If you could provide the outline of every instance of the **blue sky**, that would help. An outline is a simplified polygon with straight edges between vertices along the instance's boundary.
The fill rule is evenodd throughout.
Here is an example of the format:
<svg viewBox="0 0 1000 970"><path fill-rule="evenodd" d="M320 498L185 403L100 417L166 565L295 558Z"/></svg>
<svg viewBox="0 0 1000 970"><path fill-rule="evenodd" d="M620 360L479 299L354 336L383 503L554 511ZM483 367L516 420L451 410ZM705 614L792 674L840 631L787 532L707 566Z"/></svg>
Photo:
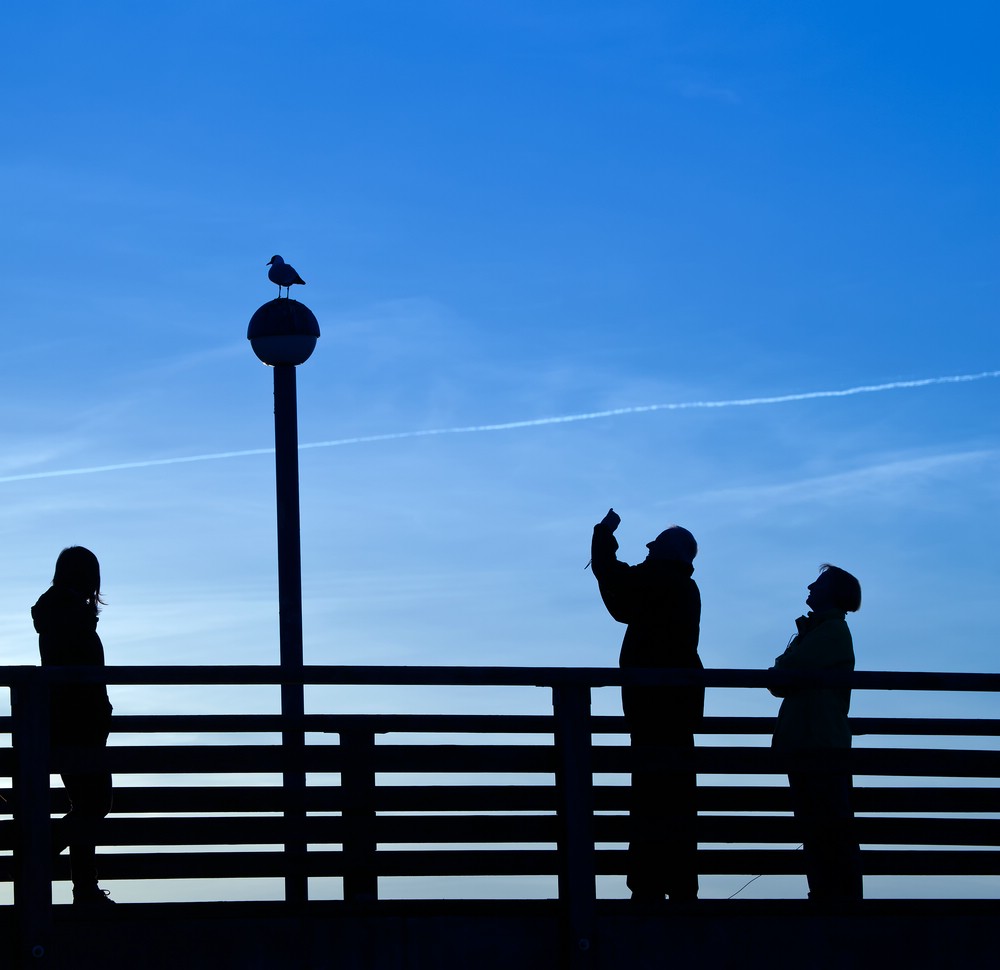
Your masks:
<svg viewBox="0 0 1000 970"><path fill-rule="evenodd" d="M749 399L997 370L998 78L993 40L1000 17L991 4L601 3L203 3L44 3L7 11L3 153L5 373L0 458L0 625L8 663L36 661L28 609L47 584L60 547L85 543L102 558L108 604L100 624L111 663L265 663L277 660L273 460L265 454L70 475L52 473L270 447L271 377L244 340L250 314L274 294L264 264L280 252L308 282L294 293L316 312L324 336L298 376L302 443L511 422L656 404ZM972 381L757 406L655 411L511 429L307 448L301 458L306 660L313 663L614 664L622 630L603 612L587 562L590 528L612 504L622 514L622 555L636 562L652 536L673 521L690 527L702 545L696 573L704 599L702 654L707 666L766 667L783 648L819 562L834 561L860 576L866 601L852 625L861 669L995 670L999 425L996 376ZM271 704L270 699L119 691L119 712ZM858 712L992 710L989 700L896 696L855 699ZM712 697L712 711L774 712L770 697ZM439 701L389 693L379 703L418 707ZM316 701L347 707L375 702L338 695ZM516 702L544 711L545 697Z"/></svg>

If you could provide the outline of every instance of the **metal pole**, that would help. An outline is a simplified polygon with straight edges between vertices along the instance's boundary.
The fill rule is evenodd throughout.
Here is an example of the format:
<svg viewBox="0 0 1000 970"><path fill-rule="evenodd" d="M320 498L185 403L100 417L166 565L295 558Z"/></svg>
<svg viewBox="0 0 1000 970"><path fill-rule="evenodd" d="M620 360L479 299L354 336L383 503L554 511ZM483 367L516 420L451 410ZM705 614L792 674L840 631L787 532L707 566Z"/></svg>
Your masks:
<svg viewBox="0 0 1000 970"><path fill-rule="evenodd" d="M305 738L303 728L304 706L302 608L296 386L296 367L287 363L274 366L275 458L276 476L280 660L284 682L281 687L282 739L284 761L283 786L285 801L285 856L287 865L285 879L285 899L291 903L304 903L308 897L308 879L306 874L305 799L306 780L304 766Z"/></svg>

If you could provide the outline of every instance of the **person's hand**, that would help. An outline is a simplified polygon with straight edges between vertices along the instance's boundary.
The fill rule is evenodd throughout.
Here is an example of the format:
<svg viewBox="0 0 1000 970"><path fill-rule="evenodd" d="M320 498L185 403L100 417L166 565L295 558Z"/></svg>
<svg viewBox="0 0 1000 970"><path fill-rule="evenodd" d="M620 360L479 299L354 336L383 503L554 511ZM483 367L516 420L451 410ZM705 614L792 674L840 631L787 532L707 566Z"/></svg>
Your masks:
<svg viewBox="0 0 1000 970"><path fill-rule="evenodd" d="M621 521L620 516L611 508L599 524L608 528L613 533L615 532Z"/></svg>

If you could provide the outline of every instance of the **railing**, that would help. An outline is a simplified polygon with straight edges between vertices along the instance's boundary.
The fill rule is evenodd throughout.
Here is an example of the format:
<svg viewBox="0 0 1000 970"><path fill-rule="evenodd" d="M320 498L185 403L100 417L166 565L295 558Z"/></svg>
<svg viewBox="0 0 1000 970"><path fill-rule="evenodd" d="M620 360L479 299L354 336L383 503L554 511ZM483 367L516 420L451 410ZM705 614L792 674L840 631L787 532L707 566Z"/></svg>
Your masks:
<svg viewBox="0 0 1000 970"><path fill-rule="evenodd" d="M306 714L299 724L275 715L115 716L116 734L268 734L281 739L303 732L309 743L183 744L111 744L104 763L116 776L114 813L100 827L100 844L117 848L99 857L102 880L278 878L300 887L311 879L340 878L346 902L377 904L380 878L476 876L547 876L554 880L569 939L585 949L597 903L596 876L623 875L628 832L626 775L636 766L621 717L591 715L592 689L627 684L703 684L711 689L764 688L771 684L851 685L854 689L1000 693L1000 674L862 673L824 676L738 670L680 671L539 668L307 667L303 678L288 680L277 667L148 667L60 670L23 667L0 670L0 684L12 690L12 718L0 724L12 737L12 749L0 751L0 774L15 779L5 809L16 821L3 823L15 847L15 906L24 950L42 955L51 925L51 880L68 878L68 860L50 858L50 814L66 811L62 787L50 788L49 773L87 769L92 752L48 749L48 698L51 685L69 680L125 685L424 685L534 687L551 692L553 715ZM830 759L828 768L847 767L856 777L857 826L866 875L1000 875L1000 751L978 747L863 747ZM709 717L698 735L726 737L727 744L702 744L693 755L696 771L713 779L698 790L701 874L786 874L804 871L786 787L776 779L789 765L765 745L773 717ZM1000 736L1000 718L861 718L851 721L854 734L931 738ZM247 775L238 785L170 784L128 786L127 776L217 775ZM254 777L304 772L310 777L339 775L339 784L308 783L303 797L274 782L253 785ZM865 777L918 779L916 786L865 784ZM772 776L752 785L731 780L747 775ZM475 785L449 776L468 773L484 781ZM402 784L385 784L395 776L413 776ZM976 779L963 785L933 780Z"/></svg>

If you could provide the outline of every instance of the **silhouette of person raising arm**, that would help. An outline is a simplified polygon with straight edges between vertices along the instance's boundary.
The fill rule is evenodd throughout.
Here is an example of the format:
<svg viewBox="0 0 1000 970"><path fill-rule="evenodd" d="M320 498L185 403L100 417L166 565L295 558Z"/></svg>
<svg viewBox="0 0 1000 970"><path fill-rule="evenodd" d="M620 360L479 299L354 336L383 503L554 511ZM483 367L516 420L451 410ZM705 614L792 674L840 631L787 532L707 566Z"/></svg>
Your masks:
<svg viewBox="0 0 1000 970"><path fill-rule="evenodd" d="M100 568L96 555L82 546L64 548L58 557L51 587L42 595L31 610L43 666L104 666L104 649L96 629L101 598ZM74 903L88 905L114 903L98 885L95 850L97 826L112 808L112 778L109 771L73 772L61 776L71 804L71 811L54 825L54 848L57 854L69 844ZM103 750L110 730L112 708L104 684L65 684L53 686L51 701L51 744Z"/></svg>
<svg viewBox="0 0 1000 970"><path fill-rule="evenodd" d="M796 754L812 762L812 770L795 770L788 774L795 818L803 841L810 899L821 903L861 900L863 889L859 844L853 831L852 778L846 771L824 770L830 751L849 749L852 741L849 720L850 688L771 687L771 693L782 698L771 747ZM811 612L795 620L797 631L772 669L781 670L828 670L853 671L855 664L852 637L845 618L846 612L856 612L861 606L861 588L857 579L845 570L824 563L817 579L810 585L806 602Z"/></svg>
<svg viewBox="0 0 1000 970"><path fill-rule="evenodd" d="M667 765L673 755L687 756L694 751L694 734L703 716L704 691L703 687L625 686L622 690L623 709L634 751L643 763L632 775L627 885L636 901L654 900L689 901L698 898L696 774L693 769L678 770ZM703 668L698 653L701 603L699 590L692 577L697 544L691 532L674 524L646 545L650 552L644 562L631 566L616 559L618 543L614 535L621 519L612 509L593 529L591 565L604 603L614 620L627 624L620 655L620 667Z"/></svg>

